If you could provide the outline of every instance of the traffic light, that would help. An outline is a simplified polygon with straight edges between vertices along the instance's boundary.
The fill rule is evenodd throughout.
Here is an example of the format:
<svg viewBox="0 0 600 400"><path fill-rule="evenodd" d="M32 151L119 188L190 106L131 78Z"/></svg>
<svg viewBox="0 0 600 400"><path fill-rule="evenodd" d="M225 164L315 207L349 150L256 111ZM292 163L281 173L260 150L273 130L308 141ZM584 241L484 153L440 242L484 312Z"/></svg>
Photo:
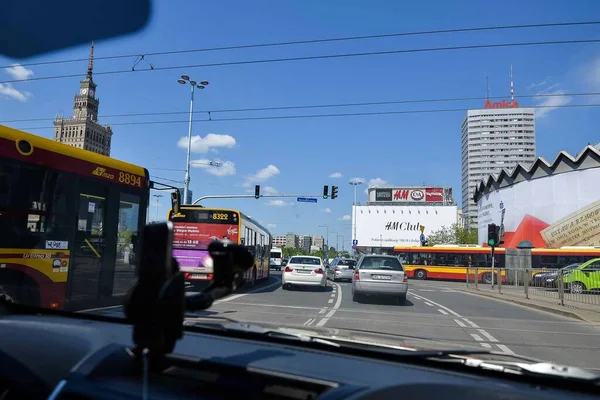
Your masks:
<svg viewBox="0 0 600 400"><path fill-rule="evenodd" d="M254 197L257 199L261 198L260 197L260 185L255 185L255 193Z"/></svg>
<svg viewBox="0 0 600 400"><path fill-rule="evenodd" d="M499 227L495 224L488 224L488 239L487 241L489 246L494 247L498 245L499 244L499 240L498 235Z"/></svg>
<svg viewBox="0 0 600 400"><path fill-rule="evenodd" d="M334 199L338 197L338 187L336 186L332 186L332 193L331 198Z"/></svg>
<svg viewBox="0 0 600 400"><path fill-rule="evenodd" d="M323 198L326 199L329 197L329 186L327 185L325 185L323 191Z"/></svg>

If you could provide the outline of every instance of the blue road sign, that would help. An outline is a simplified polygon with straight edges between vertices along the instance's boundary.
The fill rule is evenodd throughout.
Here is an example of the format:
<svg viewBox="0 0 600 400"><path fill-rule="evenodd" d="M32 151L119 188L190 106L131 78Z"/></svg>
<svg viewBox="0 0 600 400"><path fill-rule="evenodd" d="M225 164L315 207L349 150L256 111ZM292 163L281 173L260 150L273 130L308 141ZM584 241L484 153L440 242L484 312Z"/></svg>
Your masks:
<svg viewBox="0 0 600 400"><path fill-rule="evenodd" d="M353 245L358 245L358 240L354 239L352 242Z"/></svg>
<svg viewBox="0 0 600 400"><path fill-rule="evenodd" d="M325 259L328 259L329 257L329 253L325 253Z"/></svg>
<svg viewBox="0 0 600 400"><path fill-rule="evenodd" d="M317 203L317 199L316 198L312 198L298 197L297 200L299 202L313 203Z"/></svg>

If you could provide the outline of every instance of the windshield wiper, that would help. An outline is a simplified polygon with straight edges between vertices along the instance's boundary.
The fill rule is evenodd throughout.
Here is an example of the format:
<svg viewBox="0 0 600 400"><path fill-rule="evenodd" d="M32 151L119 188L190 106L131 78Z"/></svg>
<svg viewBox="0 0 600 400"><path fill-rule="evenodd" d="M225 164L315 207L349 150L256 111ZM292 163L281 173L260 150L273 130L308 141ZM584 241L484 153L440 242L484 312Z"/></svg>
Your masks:
<svg viewBox="0 0 600 400"><path fill-rule="evenodd" d="M336 347L341 347L341 345L335 342L306 334L285 332L277 329L267 328L252 324L238 322L218 323L205 323L197 321L192 321L186 320L184 323L184 329L194 331L215 331L231 333L243 333L247 338L256 337L267 337L276 339L280 339L323 344Z"/></svg>
<svg viewBox="0 0 600 400"><path fill-rule="evenodd" d="M578 367L557 364L549 362L530 362L483 360L472 358L468 358L452 357L455 361L469 367L511 374L544 377L553 377L573 380L584 381L588 383L600 383L600 375L594 373Z"/></svg>

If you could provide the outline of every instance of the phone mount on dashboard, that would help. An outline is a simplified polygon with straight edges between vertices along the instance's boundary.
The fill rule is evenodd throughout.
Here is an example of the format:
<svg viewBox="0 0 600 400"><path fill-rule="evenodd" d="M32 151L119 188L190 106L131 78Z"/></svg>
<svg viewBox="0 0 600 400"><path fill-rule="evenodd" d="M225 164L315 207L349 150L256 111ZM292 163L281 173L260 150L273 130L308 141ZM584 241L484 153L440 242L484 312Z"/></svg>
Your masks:
<svg viewBox="0 0 600 400"><path fill-rule="evenodd" d="M254 265L254 257L243 247L225 239L212 242L208 248L214 267L213 280L205 290L195 295L186 296L184 275L180 270L177 261L172 257L171 272L163 276L150 273L151 268L139 268L139 275L126 296L125 305L125 316L133 325L133 341L136 347L133 351L137 359L148 363L151 369L163 370L165 366L165 356L173 351L175 344L183 335L184 312L208 309L216 299L229 295L245 283L244 273ZM147 256L150 252L142 246L139 263L149 262ZM145 229L144 235L152 234L153 230Z"/></svg>

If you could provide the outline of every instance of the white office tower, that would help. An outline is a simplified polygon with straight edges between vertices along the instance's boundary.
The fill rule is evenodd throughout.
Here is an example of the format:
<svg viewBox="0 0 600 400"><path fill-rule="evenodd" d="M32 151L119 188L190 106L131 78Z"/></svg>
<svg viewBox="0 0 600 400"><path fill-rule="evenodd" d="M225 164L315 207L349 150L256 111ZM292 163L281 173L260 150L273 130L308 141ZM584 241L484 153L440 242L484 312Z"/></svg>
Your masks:
<svg viewBox="0 0 600 400"><path fill-rule="evenodd" d="M514 96L511 67L511 100L486 100L483 109L469 110L462 124L462 141L461 145L462 161L462 201L463 219L470 222L471 227L477 228L477 207L473 199L476 186L481 180L493 174L498 174L504 169L512 169L521 163L526 168L536 160L535 142L535 117L533 108L523 108L514 100Z"/></svg>

